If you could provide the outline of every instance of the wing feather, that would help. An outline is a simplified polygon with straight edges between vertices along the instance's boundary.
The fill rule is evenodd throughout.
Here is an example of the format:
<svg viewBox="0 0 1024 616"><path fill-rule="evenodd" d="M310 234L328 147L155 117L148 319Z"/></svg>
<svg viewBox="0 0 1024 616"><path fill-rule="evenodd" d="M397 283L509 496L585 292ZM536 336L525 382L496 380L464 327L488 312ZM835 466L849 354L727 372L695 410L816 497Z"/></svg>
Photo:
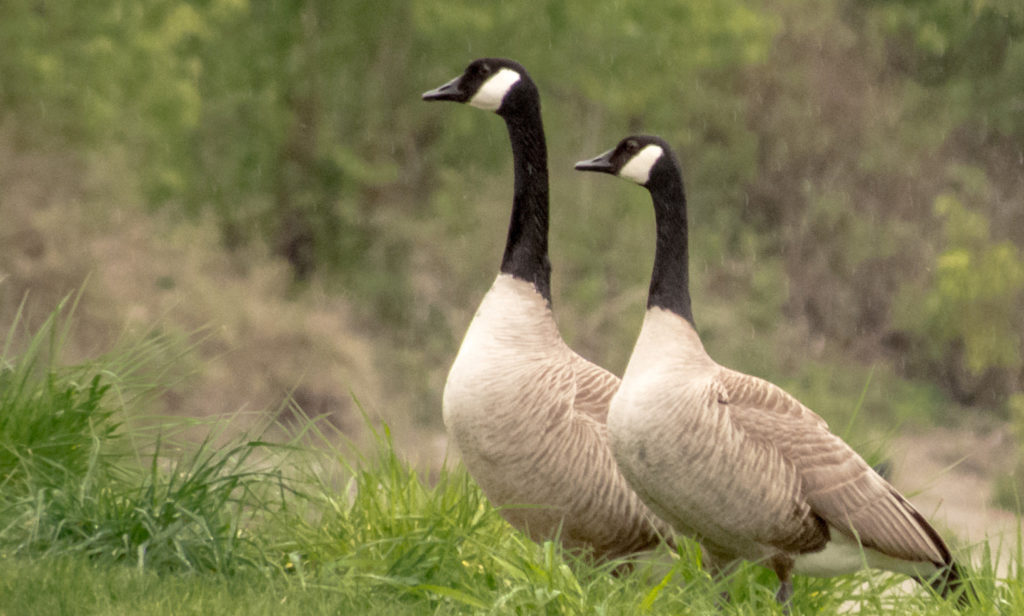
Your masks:
<svg viewBox="0 0 1024 616"><path fill-rule="evenodd" d="M827 422L782 389L766 381L723 368L717 380L721 390L720 402L727 403L734 426L752 439L779 450L784 459L795 468L801 479L799 499L808 504L813 512L831 526L858 539L863 545L897 558L915 561L930 561L940 566L952 562L949 550L938 534L915 508L879 475L844 441L829 431Z"/></svg>
<svg viewBox="0 0 1024 616"><path fill-rule="evenodd" d="M574 353L573 352L572 366L575 373L576 390L573 405L575 410L591 417L602 424L607 424L607 416L611 400L619 387L620 379L610 372Z"/></svg>

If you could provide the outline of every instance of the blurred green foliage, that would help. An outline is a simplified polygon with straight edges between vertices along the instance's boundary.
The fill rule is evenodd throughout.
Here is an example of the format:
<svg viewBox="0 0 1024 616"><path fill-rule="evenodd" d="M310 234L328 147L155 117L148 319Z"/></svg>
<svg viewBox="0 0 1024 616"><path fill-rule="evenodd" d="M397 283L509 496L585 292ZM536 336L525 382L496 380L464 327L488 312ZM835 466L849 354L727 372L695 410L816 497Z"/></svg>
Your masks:
<svg viewBox="0 0 1024 616"><path fill-rule="evenodd" d="M994 485L993 503L1007 510L1017 512L1024 511L1024 452L1018 447L1009 472L996 478ZM1011 433L1018 443L1024 442L1024 394L1016 393L1011 396L1008 405L1009 409Z"/></svg>
<svg viewBox="0 0 1024 616"><path fill-rule="evenodd" d="M190 216L213 215L228 249L259 241L289 261L297 281L317 273L337 282L399 346L427 356L423 388L436 391L462 328L498 262L507 214L511 166L502 122L477 111L420 102L419 94L459 73L470 60L485 55L511 56L527 66L542 92L552 171L552 253L556 302L567 306L561 327L575 347L614 370L622 366L635 333L650 265L652 216L638 190L572 174L571 162L605 149L629 131L657 132L679 146L692 207L697 322L718 340L748 329L764 337L784 313L788 321L868 359L894 354L909 375L932 379L963 402L1004 401L1024 386L1020 347L1024 220L1024 5L1015 0L965 0L694 2L624 0L597 4L575 0L539 3L325 0L151 0L80 3L36 0L0 4L0 118L23 144L52 143L98 154L122 150L148 203ZM391 360L403 371L415 371L408 352Z"/></svg>
<svg viewBox="0 0 1024 616"><path fill-rule="evenodd" d="M924 286L905 293L896 312L903 327L915 337L919 359L928 363L956 392L959 397L972 401L990 399L994 392L1004 392L1014 389L1013 379L1022 369L1021 349L1024 320L1020 307L1024 301L1024 260L1018 247L1010 241L993 239L986 216L968 208L955 196L944 194L936 198L935 211L942 221L945 246L936 259L934 270Z"/></svg>

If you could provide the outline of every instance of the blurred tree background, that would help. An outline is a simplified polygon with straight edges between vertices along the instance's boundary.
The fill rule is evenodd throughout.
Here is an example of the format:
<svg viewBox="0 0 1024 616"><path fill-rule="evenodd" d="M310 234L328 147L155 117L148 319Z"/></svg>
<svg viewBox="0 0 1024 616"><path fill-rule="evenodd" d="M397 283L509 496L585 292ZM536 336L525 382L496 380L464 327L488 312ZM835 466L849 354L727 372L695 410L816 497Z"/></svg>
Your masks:
<svg viewBox="0 0 1024 616"><path fill-rule="evenodd" d="M94 217L100 234L116 234L119 220L102 216L112 200L142 204L158 230L207 229L234 272L254 269L256 260L281 263L289 283L249 289L295 302L308 295L337 297L351 313L351 337L364 340L355 355L370 355L380 390L398 396L412 422L437 428L443 378L477 303L498 268L510 201L511 164L503 123L488 113L420 101L419 94L456 75L476 56L508 56L525 64L541 89L552 167L552 253L556 312L567 340L584 355L621 372L638 328L652 255L653 220L646 195L627 186L572 172L573 161L603 151L629 132L658 133L676 144L685 167L694 233L695 313L710 350L722 362L778 380L830 418L850 415L873 364L884 364L891 380L877 381L863 409L887 423L946 420L966 409L1021 423L1012 409L1024 410L1024 5L1018 0L832 0L547 2L252 0L99 0L88 3L18 0L0 4L0 119L6 189L31 175L38 185L70 185L49 214L84 233ZM47 259L57 241L30 214L34 200L0 187L0 272L4 323L42 271L71 288L82 281L55 263L41 270L23 264ZM331 334L313 325L291 350L300 354ZM152 276L159 289L185 285L174 268ZM262 332L278 321L269 318L249 325Z"/></svg>

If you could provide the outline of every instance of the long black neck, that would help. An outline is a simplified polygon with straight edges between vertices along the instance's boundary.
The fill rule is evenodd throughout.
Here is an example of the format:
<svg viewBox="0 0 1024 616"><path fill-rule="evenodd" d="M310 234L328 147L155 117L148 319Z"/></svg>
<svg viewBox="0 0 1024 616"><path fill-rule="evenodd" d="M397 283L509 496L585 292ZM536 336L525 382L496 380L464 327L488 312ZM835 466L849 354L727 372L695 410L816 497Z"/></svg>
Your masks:
<svg viewBox="0 0 1024 616"><path fill-rule="evenodd" d="M539 101L520 112L505 118L512 146L514 165L514 198L506 245L500 270L515 277L532 283L549 304L551 303L550 282L550 263L548 257L549 198L547 152Z"/></svg>
<svg viewBox="0 0 1024 616"><path fill-rule="evenodd" d="M688 229L685 191L678 169L662 171L656 181L648 184L654 205L656 220L656 249L647 307L657 306L673 312L682 317L695 327L689 290Z"/></svg>

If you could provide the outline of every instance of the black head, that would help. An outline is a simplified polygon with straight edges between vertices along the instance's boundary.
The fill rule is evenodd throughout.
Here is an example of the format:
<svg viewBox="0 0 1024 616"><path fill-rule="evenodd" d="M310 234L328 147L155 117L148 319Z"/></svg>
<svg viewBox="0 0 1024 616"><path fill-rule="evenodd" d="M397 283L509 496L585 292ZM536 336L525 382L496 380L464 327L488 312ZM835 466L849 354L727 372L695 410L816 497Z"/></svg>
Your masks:
<svg viewBox="0 0 1024 616"><path fill-rule="evenodd" d="M479 108L496 112L500 115L507 115L515 112L524 98L536 100L536 87L523 67L515 61L498 58L482 58L472 62L461 75L435 89L424 93L422 97L425 101L442 100L466 103Z"/></svg>
<svg viewBox="0 0 1024 616"><path fill-rule="evenodd" d="M583 171L594 171L607 173L628 179L649 188L655 178L666 172L678 176L678 163L673 152L666 142L659 137L644 135L634 135L625 138L614 148L592 159L580 161L575 164L575 169Z"/></svg>

